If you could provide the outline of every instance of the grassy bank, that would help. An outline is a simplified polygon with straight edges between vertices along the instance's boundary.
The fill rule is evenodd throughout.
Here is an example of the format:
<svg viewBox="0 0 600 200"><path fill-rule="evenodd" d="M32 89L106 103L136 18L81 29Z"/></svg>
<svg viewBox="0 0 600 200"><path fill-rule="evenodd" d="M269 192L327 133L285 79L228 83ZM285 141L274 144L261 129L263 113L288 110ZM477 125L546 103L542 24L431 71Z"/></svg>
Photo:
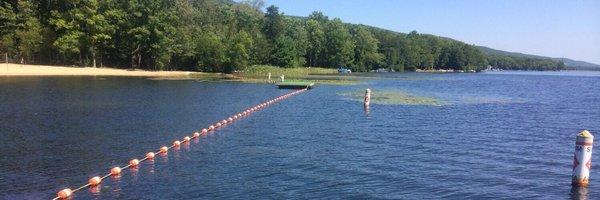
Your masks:
<svg viewBox="0 0 600 200"><path fill-rule="evenodd" d="M285 77L294 78L304 78L310 75L328 75L337 74L337 71L335 69L325 68L310 67L310 68L305 67L291 68L282 68L273 66L263 65L257 65L246 68L243 72L236 73L240 76L247 78L258 78L260 79L268 77L268 73L271 73L271 79L277 78L282 75L285 75Z"/></svg>
<svg viewBox="0 0 600 200"><path fill-rule="evenodd" d="M257 65L246 68L244 71L234 73L231 78L236 78L244 82L279 82L281 74L285 76L285 81L309 81L324 84L331 84L344 85L353 84L358 82L355 77L352 77L338 74L337 69L312 67L283 68L265 65ZM271 72L271 80L269 81L268 76Z"/></svg>

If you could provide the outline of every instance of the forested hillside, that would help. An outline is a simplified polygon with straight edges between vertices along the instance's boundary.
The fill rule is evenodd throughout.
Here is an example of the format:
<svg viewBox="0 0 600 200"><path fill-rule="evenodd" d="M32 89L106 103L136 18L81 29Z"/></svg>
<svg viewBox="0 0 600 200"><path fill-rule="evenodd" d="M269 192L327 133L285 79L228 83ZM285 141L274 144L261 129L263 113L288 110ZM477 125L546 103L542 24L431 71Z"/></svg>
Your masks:
<svg viewBox="0 0 600 200"><path fill-rule="evenodd" d="M498 56L506 58L508 57L514 59L519 59L523 60L530 59L534 59L540 61L552 60L559 64L559 61L562 61L564 63L564 67L568 69L585 70L600 70L600 65L583 61L574 60L566 58L556 58L541 56L526 54L514 52L510 52L493 49L486 47L482 46L478 46L478 48L490 57Z"/></svg>
<svg viewBox="0 0 600 200"><path fill-rule="evenodd" d="M380 68L390 68L395 70L436 69L482 70L489 65L505 69L554 70L565 68L563 62L536 58L518 59L504 55L487 55L475 46L454 40L426 34L420 34L415 31L407 34L361 25L347 24L336 18L332 19L317 11L307 17L286 16L273 5L263 10L264 2L259 0L238 3L222 0L47 0L9 0L0 2L0 52L7 55L12 62L89 66L104 66L158 70L185 70L219 72L231 72L244 69L248 66L260 64L288 67L312 66L334 68L345 66L357 71L367 71Z"/></svg>

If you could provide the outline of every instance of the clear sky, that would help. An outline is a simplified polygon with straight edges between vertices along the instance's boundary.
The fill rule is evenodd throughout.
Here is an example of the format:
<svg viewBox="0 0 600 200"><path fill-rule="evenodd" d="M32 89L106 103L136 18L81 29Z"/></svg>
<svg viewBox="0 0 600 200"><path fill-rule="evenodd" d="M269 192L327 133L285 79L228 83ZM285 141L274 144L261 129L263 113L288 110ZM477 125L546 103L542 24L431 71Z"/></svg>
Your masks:
<svg viewBox="0 0 600 200"><path fill-rule="evenodd" d="M339 18L346 22L369 25L406 33L415 30L421 33L426 33L453 38L471 44L482 45L501 50L555 57L565 57L600 64L600 0L566 0L562 1L550 0L419 0L411 1L397 0L266 0L266 6L273 5L278 6L286 15L306 16L315 11L320 11L331 18Z"/></svg>

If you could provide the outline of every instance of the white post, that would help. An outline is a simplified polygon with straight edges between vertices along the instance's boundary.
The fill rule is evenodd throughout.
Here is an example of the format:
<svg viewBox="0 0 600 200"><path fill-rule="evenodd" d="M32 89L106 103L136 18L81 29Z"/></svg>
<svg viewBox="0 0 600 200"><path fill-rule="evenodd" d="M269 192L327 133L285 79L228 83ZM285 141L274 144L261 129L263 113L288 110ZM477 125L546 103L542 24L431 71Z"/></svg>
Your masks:
<svg viewBox="0 0 600 200"><path fill-rule="evenodd" d="M280 78L281 78L281 82L284 82L285 78L284 80L284 75L281 75Z"/></svg>
<svg viewBox="0 0 600 200"><path fill-rule="evenodd" d="M269 71L268 76L269 83L271 80L271 73Z"/></svg>
<svg viewBox="0 0 600 200"><path fill-rule="evenodd" d="M366 89L364 101L364 105L365 107L369 107L370 103L371 94L371 90L370 89Z"/></svg>
<svg viewBox="0 0 600 200"><path fill-rule="evenodd" d="M591 167L591 161L593 142L593 136L588 130L584 130L578 134L576 140L576 146L574 154L573 168L572 181L572 186L581 186L586 187L589 183L589 175Z"/></svg>

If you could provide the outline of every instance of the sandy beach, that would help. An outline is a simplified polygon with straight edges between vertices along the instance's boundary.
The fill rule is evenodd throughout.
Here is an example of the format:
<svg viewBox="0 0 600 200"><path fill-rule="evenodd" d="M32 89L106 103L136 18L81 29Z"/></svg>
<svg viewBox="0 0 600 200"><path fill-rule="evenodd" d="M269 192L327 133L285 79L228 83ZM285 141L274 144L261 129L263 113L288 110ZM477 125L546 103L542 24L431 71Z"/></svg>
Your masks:
<svg viewBox="0 0 600 200"><path fill-rule="evenodd" d="M38 65L27 65L7 63L2 63L0 66L0 77L3 76L127 76L150 77L185 77L194 74L200 73L201 72L178 71L156 71L134 70L130 70L110 68L75 67L54 66Z"/></svg>

